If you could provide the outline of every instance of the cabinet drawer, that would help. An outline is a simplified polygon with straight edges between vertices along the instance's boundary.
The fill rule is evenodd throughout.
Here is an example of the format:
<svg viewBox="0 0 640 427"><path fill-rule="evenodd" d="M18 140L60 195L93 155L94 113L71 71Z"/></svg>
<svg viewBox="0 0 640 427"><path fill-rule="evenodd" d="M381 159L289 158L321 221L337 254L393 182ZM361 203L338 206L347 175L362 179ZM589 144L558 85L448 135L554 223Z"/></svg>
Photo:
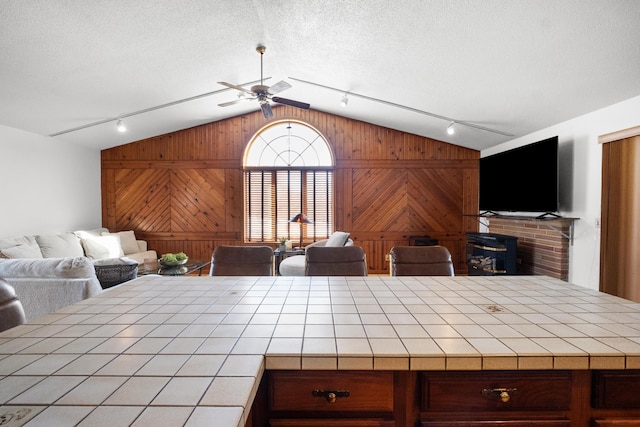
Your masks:
<svg viewBox="0 0 640 427"><path fill-rule="evenodd" d="M271 427L395 427L395 422L386 420L376 419L366 419L362 420L358 419L299 419L281 420L277 419L275 420L270 420L269 425Z"/></svg>
<svg viewBox="0 0 640 427"><path fill-rule="evenodd" d="M389 372L319 371L274 371L269 373L269 405L271 410L280 411L370 411L393 412L393 374ZM337 397L328 396L333 392Z"/></svg>
<svg viewBox="0 0 640 427"><path fill-rule="evenodd" d="M569 410L571 397L571 373L567 371L538 372L528 371L484 371L480 372L450 372L422 373L422 411L475 411L544 410Z"/></svg>
<svg viewBox="0 0 640 427"><path fill-rule="evenodd" d="M640 409L640 371L634 370L618 370L614 371L595 371L593 374L592 389L593 407L598 408L615 408Z"/></svg>
<svg viewBox="0 0 640 427"><path fill-rule="evenodd" d="M571 422L567 420L512 420L480 421L467 421L437 421L433 422L429 421L423 421L420 423L420 427L493 427L491 426L500 427L571 427Z"/></svg>
<svg viewBox="0 0 640 427"><path fill-rule="evenodd" d="M627 419L611 418L613 419L592 420L592 426L597 427L636 427L640 426L640 418L636 419Z"/></svg>

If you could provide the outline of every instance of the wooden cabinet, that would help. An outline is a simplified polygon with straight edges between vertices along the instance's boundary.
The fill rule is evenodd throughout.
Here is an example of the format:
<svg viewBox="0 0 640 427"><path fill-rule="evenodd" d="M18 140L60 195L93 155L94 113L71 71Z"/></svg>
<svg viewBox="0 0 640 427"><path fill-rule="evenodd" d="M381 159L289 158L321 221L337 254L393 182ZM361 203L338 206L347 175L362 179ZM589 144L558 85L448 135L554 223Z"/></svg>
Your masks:
<svg viewBox="0 0 640 427"><path fill-rule="evenodd" d="M460 427L640 427L640 370L541 370L515 371L267 371L260 385L252 410L251 427Z"/></svg>
<svg viewBox="0 0 640 427"><path fill-rule="evenodd" d="M571 425L568 413L571 407L572 385L571 371L536 372L532 371L483 371L479 372L424 372L421 377L420 426L546 426L567 427Z"/></svg>

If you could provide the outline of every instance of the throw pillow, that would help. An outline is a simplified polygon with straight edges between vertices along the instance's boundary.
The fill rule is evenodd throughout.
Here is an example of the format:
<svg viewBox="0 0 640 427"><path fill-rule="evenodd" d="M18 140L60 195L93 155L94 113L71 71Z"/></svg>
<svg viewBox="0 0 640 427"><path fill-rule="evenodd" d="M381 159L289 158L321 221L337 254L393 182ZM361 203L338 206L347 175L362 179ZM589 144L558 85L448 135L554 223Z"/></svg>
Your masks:
<svg viewBox="0 0 640 427"><path fill-rule="evenodd" d="M336 231L330 236L325 245L327 247L339 247L344 246L347 241L349 237L350 233L346 232Z"/></svg>
<svg viewBox="0 0 640 427"><path fill-rule="evenodd" d="M74 231L74 234L80 239L90 238L94 237L98 237L102 235L102 233L107 233L110 231L106 228L102 227L93 229L78 230Z"/></svg>
<svg viewBox="0 0 640 427"><path fill-rule="evenodd" d="M20 245L27 245L38 246L36 241L35 236L22 236L18 237L5 239L0 239L0 249L8 248Z"/></svg>
<svg viewBox="0 0 640 427"><path fill-rule="evenodd" d="M10 248L3 248L0 252L4 257L9 258L26 258L33 259L37 258L39 259L43 258L40 248L36 245L21 244Z"/></svg>
<svg viewBox="0 0 640 427"><path fill-rule="evenodd" d="M38 235L35 237L44 258L83 257L84 253L82 246L78 237L73 232L67 232L53 235Z"/></svg>
<svg viewBox="0 0 640 427"><path fill-rule="evenodd" d="M88 258L93 259L116 258L124 256L119 237L116 235L109 235L107 236L102 236L82 239L82 244L85 253Z"/></svg>
<svg viewBox="0 0 640 427"><path fill-rule="evenodd" d="M125 255L132 254L139 252L139 250L134 231L122 231L115 233L103 232L102 236L114 235L118 236L120 240L120 244Z"/></svg>

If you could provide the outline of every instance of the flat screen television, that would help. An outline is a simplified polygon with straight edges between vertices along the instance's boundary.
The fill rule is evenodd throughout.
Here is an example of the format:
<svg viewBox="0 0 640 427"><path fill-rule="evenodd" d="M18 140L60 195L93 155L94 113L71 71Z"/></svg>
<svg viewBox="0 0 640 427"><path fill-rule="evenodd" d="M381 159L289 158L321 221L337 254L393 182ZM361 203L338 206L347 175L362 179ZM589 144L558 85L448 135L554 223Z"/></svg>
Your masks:
<svg viewBox="0 0 640 427"><path fill-rule="evenodd" d="M558 136L544 140L479 159L479 207L481 214L496 213L500 211L519 212L553 213L558 211Z"/></svg>

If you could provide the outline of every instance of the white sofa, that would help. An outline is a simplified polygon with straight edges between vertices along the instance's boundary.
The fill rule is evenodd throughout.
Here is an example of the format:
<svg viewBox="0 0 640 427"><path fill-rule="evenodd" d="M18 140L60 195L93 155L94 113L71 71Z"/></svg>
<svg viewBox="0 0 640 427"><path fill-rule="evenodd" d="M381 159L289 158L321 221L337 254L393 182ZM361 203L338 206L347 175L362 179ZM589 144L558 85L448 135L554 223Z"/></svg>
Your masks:
<svg viewBox="0 0 640 427"><path fill-rule="evenodd" d="M17 296L24 308L27 321L37 318L87 298L100 294L102 289L95 272L93 264L87 257L82 256L74 258L46 258L0 259L0 276L15 289Z"/></svg>
<svg viewBox="0 0 640 427"><path fill-rule="evenodd" d="M91 230L82 230L44 235L29 235L0 239L0 258L54 258L77 257L85 256L92 260L126 257L142 264L145 259L157 259L156 251L148 250L146 241L136 239L134 231L123 231L111 234L107 228L98 228Z"/></svg>
<svg viewBox="0 0 640 427"><path fill-rule="evenodd" d="M22 302L28 321L102 292L102 286L96 273L96 268L102 268L106 265L114 265L124 262L135 265L143 263L145 259L157 259L156 251L147 249L147 241L137 240L133 231L111 233L105 227L92 230L82 230L45 235L27 235L0 240L0 276L15 288L18 299Z"/></svg>

